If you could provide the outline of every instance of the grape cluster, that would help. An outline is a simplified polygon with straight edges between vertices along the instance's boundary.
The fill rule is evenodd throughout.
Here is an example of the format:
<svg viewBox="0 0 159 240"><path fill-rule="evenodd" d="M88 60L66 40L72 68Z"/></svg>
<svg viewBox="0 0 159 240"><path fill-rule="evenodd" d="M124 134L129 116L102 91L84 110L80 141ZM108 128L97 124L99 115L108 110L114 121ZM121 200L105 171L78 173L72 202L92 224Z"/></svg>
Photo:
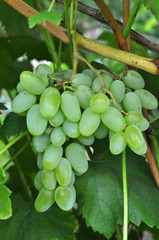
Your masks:
<svg viewBox="0 0 159 240"><path fill-rule="evenodd" d="M149 92L143 89L145 84L141 75L137 71L130 70L122 75L122 79L113 81L113 78L105 73L101 74L104 87L98 77L89 69L83 71L72 76L70 80L66 81L71 75L71 71L68 70L53 74L51 68L45 64L39 64L34 73L27 71L22 72L20 76L20 81L17 86L18 95L14 99L12 103L12 111L21 115L26 115L27 128L33 136L32 141L33 148L37 153L37 165L39 170L35 177L34 183L35 187L39 192L35 202L35 207L37 211L42 212L47 210L55 201L60 208L66 211L70 210L74 205L76 197L76 192L74 187L75 175L79 176L86 172L88 168L88 163L86 151L84 146L91 146L94 142L95 138L103 139L109 134L109 147L112 154L120 154L125 148L128 145L131 150L137 154L142 155L146 152L147 146L142 134L149 126L149 124L142 114L142 107L148 109L155 109L158 105L156 98Z"/></svg>

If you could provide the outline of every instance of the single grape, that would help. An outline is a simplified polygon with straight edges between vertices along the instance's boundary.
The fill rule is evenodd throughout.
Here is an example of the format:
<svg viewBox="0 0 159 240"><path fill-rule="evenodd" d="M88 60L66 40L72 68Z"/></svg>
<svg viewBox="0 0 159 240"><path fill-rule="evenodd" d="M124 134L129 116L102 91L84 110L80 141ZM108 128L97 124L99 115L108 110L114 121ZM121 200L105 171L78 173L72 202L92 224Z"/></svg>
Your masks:
<svg viewBox="0 0 159 240"><path fill-rule="evenodd" d="M79 85L76 89L74 93L77 97L79 101L81 108L85 109L89 107L90 105L90 100L93 95L94 94L92 89L87 86L81 85Z"/></svg>
<svg viewBox="0 0 159 240"><path fill-rule="evenodd" d="M141 113L133 111L131 111L128 113L129 114L125 116L125 118L127 125L130 125L135 124L135 125L143 120L143 115L142 117Z"/></svg>
<svg viewBox="0 0 159 240"><path fill-rule="evenodd" d="M54 144L52 144L48 146L44 153L43 160L43 165L45 169L50 170L55 169L58 164L59 163L63 153L63 150L61 146L57 146L59 147L52 145Z"/></svg>
<svg viewBox="0 0 159 240"><path fill-rule="evenodd" d="M65 143L66 139L66 135L62 128L63 127L58 127L53 129L50 138L51 136L51 141L54 146L61 146Z"/></svg>
<svg viewBox="0 0 159 240"><path fill-rule="evenodd" d="M82 114L82 116L79 124L79 128L80 132L83 136L87 137L94 133L98 127L100 122L100 116L99 114L92 111L91 108L87 108Z"/></svg>
<svg viewBox="0 0 159 240"><path fill-rule="evenodd" d="M90 69L84 69L82 72L82 73L88 75L93 81L96 77L96 74Z"/></svg>
<svg viewBox="0 0 159 240"><path fill-rule="evenodd" d="M129 147L135 154L140 155L144 155L146 153L147 149L147 145L144 139L143 142L143 143L141 147L136 149L137 148L132 148L129 144Z"/></svg>
<svg viewBox="0 0 159 240"><path fill-rule="evenodd" d="M37 164L38 168L42 170L43 168L43 153L38 153L37 158Z"/></svg>
<svg viewBox="0 0 159 240"><path fill-rule="evenodd" d="M47 87L49 88L46 88L44 92L42 94L40 98L40 111L43 116L47 119L49 119L53 117L54 117L58 110L60 103L60 95L59 91L55 88L51 87Z"/></svg>
<svg viewBox="0 0 159 240"><path fill-rule="evenodd" d="M104 138L108 135L109 130L101 121L98 127L94 133L95 138L99 139L103 139Z"/></svg>
<svg viewBox="0 0 159 240"><path fill-rule="evenodd" d="M108 75L104 73L102 74L101 75L101 76L103 80L104 84L107 89L109 89L112 82L113 82L113 78ZM99 91L102 89L102 85L98 77L95 79L94 80L92 84L92 88L95 93L101 92Z"/></svg>
<svg viewBox="0 0 159 240"><path fill-rule="evenodd" d="M64 122L65 118L65 117L61 109L59 108L56 114L54 114L56 115L49 119L49 121L50 125L54 127L58 127Z"/></svg>
<svg viewBox="0 0 159 240"><path fill-rule="evenodd" d="M35 176L34 180L34 184L35 188L39 191L43 188L42 177L42 170L40 170L40 172L39 170Z"/></svg>
<svg viewBox="0 0 159 240"><path fill-rule="evenodd" d="M79 173L83 173L82 174L86 172L88 168L88 164L87 157L85 151L81 145L77 143L72 143L70 144L66 147L65 152L66 157L70 162L74 170Z"/></svg>
<svg viewBox="0 0 159 240"><path fill-rule="evenodd" d="M137 72L133 70L129 70L125 73L124 73L123 77L123 81L126 87L133 89L137 89L144 88L145 84L143 77Z"/></svg>
<svg viewBox="0 0 159 240"><path fill-rule="evenodd" d="M116 80L112 82L110 86L110 90L113 95L113 96L118 103L122 102L124 98L125 94L125 86L123 82L119 80Z"/></svg>
<svg viewBox="0 0 159 240"><path fill-rule="evenodd" d="M115 133L115 132L109 129L109 141L110 143L111 139Z"/></svg>
<svg viewBox="0 0 159 240"><path fill-rule="evenodd" d="M39 64L35 69L35 74L37 75L44 80L45 80L45 81L48 86L48 75L51 74L52 74L52 69L46 64Z"/></svg>
<svg viewBox="0 0 159 240"><path fill-rule="evenodd" d="M12 111L16 113L20 113L24 112L30 108L35 104L36 100L36 96L26 91L22 91L24 92L20 92L13 100L11 104Z"/></svg>
<svg viewBox="0 0 159 240"><path fill-rule="evenodd" d="M66 119L63 124L63 129L66 135L72 138L76 138L80 135L79 128L79 123L77 122L72 122L67 119Z"/></svg>
<svg viewBox="0 0 159 240"><path fill-rule="evenodd" d="M16 87L16 88L19 93L25 91L25 89L21 82L18 82L17 86Z"/></svg>
<svg viewBox="0 0 159 240"><path fill-rule="evenodd" d="M125 120L123 116L116 108L110 107L109 107L107 111L101 114L101 118L103 123L110 129L115 132L121 132L125 129L126 125L126 124Z"/></svg>
<svg viewBox="0 0 159 240"><path fill-rule="evenodd" d="M135 95L136 93L140 99L142 107L146 109L153 110L157 108L158 106L158 102L156 98L153 94L148 91L144 89L139 89L135 91Z"/></svg>
<svg viewBox="0 0 159 240"><path fill-rule="evenodd" d="M125 148L127 144L126 137L125 139L125 134L122 132L118 132L114 134L113 134L112 138L111 138L109 147L112 154L116 155L122 153Z"/></svg>
<svg viewBox="0 0 159 240"><path fill-rule="evenodd" d="M68 70L63 70L52 74L52 77L58 81L61 81L66 80L70 78L72 74L72 70L70 69L66 69Z"/></svg>
<svg viewBox="0 0 159 240"><path fill-rule="evenodd" d="M72 174L71 179L68 185L66 186L71 187L75 182L75 175L73 171L72 170Z"/></svg>
<svg viewBox="0 0 159 240"><path fill-rule="evenodd" d="M49 170L43 169L42 174L41 176L43 185L46 189L51 191L51 190L55 189L56 185L56 179L54 170Z"/></svg>
<svg viewBox="0 0 159 240"><path fill-rule="evenodd" d="M70 187L64 186L59 186L55 191L55 200L57 204L62 210L67 211L71 210L74 205L75 201L75 196L74 192Z"/></svg>
<svg viewBox="0 0 159 240"><path fill-rule="evenodd" d="M84 85L90 87L91 87L92 83L92 79L87 75L82 73L78 73L74 75L73 75L71 79L71 85L76 88L76 87L80 85Z"/></svg>
<svg viewBox="0 0 159 240"><path fill-rule="evenodd" d="M142 108L140 99L136 93L132 92L127 92L129 93L126 93L124 98L123 101L123 105L125 109L127 112L134 111L141 113L142 112Z"/></svg>
<svg viewBox="0 0 159 240"><path fill-rule="evenodd" d="M51 142L50 137L50 136L46 134L43 134L39 136L34 136L32 140L33 145L34 149L38 152L42 152L45 151L45 150Z"/></svg>
<svg viewBox="0 0 159 240"><path fill-rule="evenodd" d="M38 136L42 134L43 134L46 129L48 121L42 116L40 112L40 108L39 104L36 104L34 105L28 110L27 115L27 127L30 133L34 136Z"/></svg>
<svg viewBox="0 0 159 240"><path fill-rule="evenodd" d="M42 79L34 73L33 73L29 71L23 71L20 76L20 81L24 87L27 91L33 94L40 95L38 94L42 94L45 89L47 85L47 83Z"/></svg>
<svg viewBox="0 0 159 240"><path fill-rule="evenodd" d="M80 106L78 99L74 93L69 91L66 91L62 93L61 98L61 108L66 117L72 122L77 122L79 121L81 117L81 113Z"/></svg>
<svg viewBox="0 0 159 240"><path fill-rule="evenodd" d="M129 125L125 130L125 136L128 143L130 147L136 149L140 148L143 144L143 139L144 141L142 134L140 130L137 126L133 125Z"/></svg>
<svg viewBox="0 0 159 240"><path fill-rule="evenodd" d="M48 190L43 187L40 191L36 199L34 204L35 208L38 212L44 212L50 208L55 201L54 194L55 191L54 190L50 191Z"/></svg>
<svg viewBox="0 0 159 240"><path fill-rule="evenodd" d="M90 106L93 112L94 111L96 113L102 113L106 111L107 111L107 110L109 106L109 100L107 96L101 93L100 93L93 95L93 96L90 101Z"/></svg>
<svg viewBox="0 0 159 240"><path fill-rule="evenodd" d="M89 146L93 144L95 140L94 135L91 135L87 137L85 137L81 135L77 138L83 145L88 146Z"/></svg>
<svg viewBox="0 0 159 240"><path fill-rule="evenodd" d="M144 131L148 129L149 127L149 123L146 118L145 119L143 116L142 121L139 121L141 122L134 124L142 131Z"/></svg>
<svg viewBox="0 0 159 240"><path fill-rule="evenodd" d="M58 185L65 186L69 185L70 181L71 183L72 175L72 168L70 162L65 158L61 158L61 159L58 165L55 169L55 173L57 181L60 184Z"/></svg>

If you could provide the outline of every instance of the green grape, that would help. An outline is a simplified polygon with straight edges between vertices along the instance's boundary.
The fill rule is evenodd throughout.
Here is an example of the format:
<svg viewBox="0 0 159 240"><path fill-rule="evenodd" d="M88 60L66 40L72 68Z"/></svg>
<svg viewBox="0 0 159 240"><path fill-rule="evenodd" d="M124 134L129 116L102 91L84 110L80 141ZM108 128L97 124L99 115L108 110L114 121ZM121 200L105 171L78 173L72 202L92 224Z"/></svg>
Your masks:
<svg viewBox="0 0 159 240"><path fill-rule="evenodd" d="M72 122L77 122L79 121L81 117L81 113L80 106L78 99L74 93L69 91L66 91L62 93L61 98L61 108L66 117Z"/></svg>
<svg viewBox="0 0 159 240"><path fill-rule="evenodd" d="M65 143L66 139L66 135L62 128L63 127L56 127L58 128L54 128L52 131L51 136L51 141L54 146L61 146Z"/></svg>
<svg viewBox="0 0 159 240"><path fill-rule="evenodd" d="M143 116L142 121L139 121L141 122L134 124L142 131L144 131L148 129L149 127L149 123L146 118L145 119Z"/></svg>
<svg viewBox="0 0 159 240"><path fill-rule="evenodd" d="M46 189L43 187L40 191L36 199L34 204L35 208L38 212L44 212L50 208L55 201L54 194L55 190L50 191Z"/></svg>
<svg viewBox="0 0 159 240"><path fill-rule="evenodd" d="M120 103L116 102L116 104L119 109L119 110L124 111L124 109L122 103ZM115 107L114 103L113 103L112 99L109 99L109 106L114 107Z"/></svg>
<svg viewBox="0 0 159 240"><path fill-rule="evenodd" d="M109 141L110 143L111 139L115 133L115 132L109 129Z"/></svg>
<svg viewBox="0 0 159 240"><path fill-rule="evenodd" d="M133 70L129 70L125 73L124 73L123 77L123 81L126 87L133 89L137 89L144 88L145 84L143 77L137 72Z"/></svg>
<svg viewBox="0 0 159 240"><path fill-rule="evenodd" d="M117 102L119 103L123 101L125 94L125 86L123 82L119 80L116 80L112 82L110 86L110 90L114 97Z"/></svg>
<svg viewBox="0 0 159 240"><path fill-rule="evenodd" d="M59 185L63 186L67 186L71 181L72 177L72 168L70 162L65 158L61 158L61 159L58 165L55 170L55 174L57 181L59 184Z"/></svg>
<svg viewBox="0 0 159 240"><path fill-rule="evenodd" d="M143 142L143 143L141 147L136 149L131 147L129 144L129 146L132 151L136 154L140 155L144 155L146 153L147 149L147 145L144 139Z"/></svg>
<svg viewBox="0 0 159 240"><path fill-rule="evenodd" d="M66 135L72 138L76 138L80 135L79 128L79 123L75 122L72 122L67 119L66 119L63 124L63 129Z"/></svg>
<svg viewBox="0 0 159 240"><path fill-rule="evenodd" d="M95 132L99 125L100 121L100 116L99 114L92 111L91 108L87 108L83 113L79 124L79 130L82 135L86 137L90 136L91 135Z"/></svg>
<svg viewBox="0 0 159 240"><path fill-rule="evenodd" d="M140 148L143 144L143 139L144 141L142 134L140 130L137 126L133 125L129 125L125 130L125 136L128 143L130 147L135 148L133 149L137 149Z"/></svg>
<svg viewBox="0 0 159 240"><path fill-rule="evenodd" d="M103 80L104 84L107 89L109 89L112 82L113 82L113 78L108 75L104 73L102 74L101 75L101 76ZM93 82L92 84L92 88L95 93L101 92L99 91L102 89L102 85L99 79L100 78L96 78Z"/></svg>
<svg viewBox="0 0 159 240"><path fill-rule="evenodd" d="M43 165L45 169L49 170L53 170L58 164L59 163L63 153L63 150L61 146L57 146L59 147L52 145L54 144L52 144L48 146L44 153L43 160Z"/></svg>
<svg viewBox="0 0 159 240"><path fill-rule="evenodd" d="M114 134L113 134L112 138L111 138L109 147L112 154L116 155L121 153L125 149L127 142L125 136L126 135L122 132L118 132Z"/></svg>
<svg viewBox="0 0 159 240"><path fill-rule="evenodd" d="M93 144L95 140L94 135L91 135L87 137L85 137L81 135L77 138L83 145L88 146L89 146Z"/></svg>
<svg viewBox="0 0 159 240"><path fill-rule="evenodd" d="M22 92L20 92L13 100L11 104L12 111L16 113L20 113L24 112L30 108L35 104L36 100L36 96L29 93L30 92L24 91Z"/></svg>
<svg viewBox="0 0 159 240"><path fill-rule="evenodd" d="M49 88L46 88L44 92L42 94L40 98L40 109L41 113L46 119L50 119L50 118L54 117L58 110L60 103L60 95L59 91L55 88L51 87L47 87Z"/></svg>
<svg viewBox="0 0 159 240"><path fill-rule="evenodd" d="M20 81L24 87L27 91L33 94L40 95L38 94L42 94L45 89L47 85L45 81L45 80L42 79L34 73L33 73L29 71L23 71L20 76Z"/></svg>
<svg viewBox="0 0 159 240"><path fill-rule="evenodd" d="M133 111L130 111L126 117L125 115L125 119L128 126L129 125L135 124L135 125L143 120L143 115L142 117L141 113Z"/></svg>
<svg viewBox="0 0 159 240"><path fill-rule="evenodd" d="M55 191L55 200L57 204L62 210L67 211L71 210L74 205L75 201L75 196L74 192L70 187L64 186L59 186Z"/></svg>
<svg viewBox="0 0 159 240"><path fill-rule="evenodd" d="M98 127L94 133L95 138L99 139L103 139L104 138L108 135L109 130L101 121Z"/></svg>
<svg viewBox="0 0 159 240"><path fill-rule="evenodd" d="M78 173L82 173L82 174L86 172L88 168L88 164L87 157L85 151L81 145L77 143L72 143L70 144L66 147L65 152L66 157L70 162L74 170Z"/></svg>
<svg viewBox="0 0 159 240"><path fill-rule="evenodd" d="M36 104L34 105L28 110L27 115L27 127L30 133L34 136L38 136L42 134L43 134L46 129L48 121L42 116L40 112L40 108L39 104Z"/></svg>
<svg viewBox="0 0 159 240"><path fill-rule="evenodd" d="M74 93L77 97L79 101L81 108L85 109L89 107L90 103L90 100L93 95L94 94L92 89L87 86L81 85L79 85L76 89Z"/></svg>
<svg viewBox="0 0 159 240"><path fill-rule="evenodd" d="M142 112L142 108L140 99L136 93L132 92L127 92L129 93L126 93L124 98L123 101L123 105L125 109L127 112L134 111L141 113Z"/></svg>
<svg viewBox="0 0 159 240"><path fill-rule="evenodd" d="M124 118L120 111L119 111L115 108L111 107L110 106L106 112L101 114L101 118L103 123L110 129L115 132L121 132L125 129L126 125L125 119Z"/></svg>
<svg viewBox="0 0 159 240"><path fill-rule="evenodd" d="M71 179L68 185L66 186L71 187L75 182L75 175L73 171L72 170L72 174Z"/></svg>
<svg viewBox="0 0 159 240"><path fill-rule="evenodd" d="M45 151L45 150L51 142L50 137L50 136L46 134L43 134L39 136L34 136L32 140L34 149L38 152L42 152Z"/></svg>
<svg viewBox="0 0 159 240"><path fill-rule="evenodd" d="M157 108L158 106L158 102L156 98L153 94L148 91L144 89L137 89L139 90L135 90L135 94L137 94L140 99L142 107L146 109L153 110Z"/></svg>
<svg viewBox="0 0 159 240"><path fill-rule="evenodd" d="M16 88L19 93L25 91L25 89L21 82L18 82L17 86L16 87Z"/></svg>
<svg viewBox="0 0 159 240"><path fill-rule="evenodd" d="M37 164L38 168L42 170L43 168L43 155L45 154L42 153L38 153L37 158Z"/></svg>
<svg viewBox="0 0 159 240"><path fill-rule="evenodd" d="M39 170L35 176L34 180L34 184L35 188L39 191L43 188L42 177L42 170L40 170L40 172Z"/></svg>
<svg viewBox="0 0 159 240"><path fill-rule="evenodd" d="M74 198L76 201L76 191L74 186L72 186L74 185L70 186L70 188L74 194Z"/></svg>
<svg viewBox="0 0 159 240"><path fill-rule="evenodd" d="M109 100L107 96L101 93L97 93L99 94L95 94L91 99L90 102L90 106L93 112L94 111L96 113L102 113L106 111L107 111L107 110L109 106Z"/></svg>
<svg viewBox="0 0 159 240"><path fill-rule="evenodd" d="M82 72L82 73L88 75L93 81L96 77L96 74L90 69L84 69Z"/></svg>
<svg viewBox="0 0 159 240"><path fill-rule="evenodd" d="M87 75L82 73L78 73L74 75L73 75L71 79L71 85L76 88L76 87L80 85L84 85L90 87L91 87L92 83L92 79Z"/></svg>
<svg viewBox="0 0 159 240"><path fill-rule="evenodd" d="M43 169L42 174L41 176L43 185L46 189L51 191L51 190L55 189L56 185L56 179L54 170L49 170Z"/></svg>
<svg viewBox="0 0 159 240"><path fill-rule="evenodd" d="M37 75L44 80L45 80L45 81L48 86L48 77L46 77L50 74L52 74L52 69L46 64L39 64L35 69L35 74Z"/></svg>
<svg viewBox="0 0 159 240"><path fill-rule="evenodd" d="M63 70L56 73L52 74L52 77L58 81L61 81L66 80L70 78L72 74L72 70L68 69L67 70Z"/></svg>
<svg viewBox="0 0 159 240"><path fill-rule="evenodd" d="M61 109L59 108L56 114L54 114L56 115L49 119L49 121L50 125L54 127L58 127L64 122L65 118L65 117Z"/></svg>

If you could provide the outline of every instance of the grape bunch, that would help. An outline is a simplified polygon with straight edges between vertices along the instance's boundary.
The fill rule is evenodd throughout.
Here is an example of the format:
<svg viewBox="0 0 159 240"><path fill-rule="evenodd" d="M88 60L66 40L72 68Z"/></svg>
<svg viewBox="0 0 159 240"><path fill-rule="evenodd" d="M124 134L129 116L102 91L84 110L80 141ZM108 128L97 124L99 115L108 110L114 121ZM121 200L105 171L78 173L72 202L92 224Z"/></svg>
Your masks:
<svg viewBox="0 0 159 240"><path fill-rule="evenodd" d="M142 107L150 110L158 108L157 98L148 91L143 89L145 85L144 80L138 72L130 70L123 74L121 79L113 81L113 78L105 73L101 74L103 83L90 69L86 69L81 73L77 73L71 77L72 70L67 70L56 73L52 73L51 68L45 64L41 64L36 67L35 72L25 71L20 74L20 81L17 86L18 95L14 99L12 103L12 111L26 117L27 127L32 136L32 145L34 150L37 154L37 165L39 169L35 177L34 183L35 187L39 192L35 202L35 209L40 212L43 212L50 208L54 201L64 211L70 210L74 205L76 197L76 191L74 187L75 177L84 174L88 168L88 164L86 147L90 146L94 143L95 139L104 139L108 134L109 138L109 146L111 153L115 155L119 154L128 146L131 150L137 154L142 155L146 153L147 146L142 134L149 126L149 122L144 117L142 113Z"/></svg>

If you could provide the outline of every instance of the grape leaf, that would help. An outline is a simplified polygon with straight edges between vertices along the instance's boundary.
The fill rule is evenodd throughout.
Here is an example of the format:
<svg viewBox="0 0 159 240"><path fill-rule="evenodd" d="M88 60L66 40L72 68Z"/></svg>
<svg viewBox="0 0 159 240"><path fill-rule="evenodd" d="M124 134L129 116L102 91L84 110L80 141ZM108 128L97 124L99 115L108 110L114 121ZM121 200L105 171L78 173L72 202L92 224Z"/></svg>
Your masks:
<svg viewBox="0 0 159 240"><path fill-rule="evenodd" d="M85 218L87 226L91 226L93 230L106 235L107 238L110 238L114 232L117 223L122 224L123 207L122 192L122 165L121 155L115 156L110 153L106 141L97 141L94 145L94 150L95 152L93 160L89 165L89 171L80 177L77 177L75 185L77 193L77 198L79 213ZM142 221L151 227L155 226L159 229L159 216L158 212L159 198L159 192L155 184L148 165L143 157L135 155L131 151L127 149L127 167L128 185L129 207L129 221L138 226L139 226Z"/></svg>
<svg viewBox="0 0 159 240"><path fill-rule="evenodd" d="M6 186L2 185L0 185L0 219L6 219L10 217L11 217L12 213L11 202L9 197L11 193L11 192Z"/></svg>
<svg viewBox="0 0 159 240"><path fill-rule="evenodd" d="M77 228L77 223L72 213L63 211L59 209L55 204L47 211L43 213L39 213L35 211L33 204L29 202L24 202L19 195L14 197L12 200L13 206L13 217L5 221L0 221L0 239L9 240L38 240L67 240L75 240L74 233L74 229Z"/></svg>
<svg viewBox="0 0 159 240"><path fill-rule="evenodd" d="M21 132L25 131L27 129L26 125L26 121L25 117L23 117L11 112L6 118L5 117L4 123L0 129L0 139L3 139L7 137L8 139L11 136L16 136Z"/></svg>
<svg viewBox="0 0 159 240"><path fill-rule="evenodd" d="M144 0L145 2L146 7L151 10L152 13L155 17L158 23L159 23L159 1L153 0Z"/></svg>
<svg viewBox="0 0 159 240"><path fill-rule="evenodd" d="M59 25L62 19L62 17L61 13L54 11L50 11L52 12L45 12L39 13L35 15L30 17L28 20L29 27L32 28L38 23L44 23L45 25L45 21L48 20L49 20L54 23L58 25Z"/></svg>

